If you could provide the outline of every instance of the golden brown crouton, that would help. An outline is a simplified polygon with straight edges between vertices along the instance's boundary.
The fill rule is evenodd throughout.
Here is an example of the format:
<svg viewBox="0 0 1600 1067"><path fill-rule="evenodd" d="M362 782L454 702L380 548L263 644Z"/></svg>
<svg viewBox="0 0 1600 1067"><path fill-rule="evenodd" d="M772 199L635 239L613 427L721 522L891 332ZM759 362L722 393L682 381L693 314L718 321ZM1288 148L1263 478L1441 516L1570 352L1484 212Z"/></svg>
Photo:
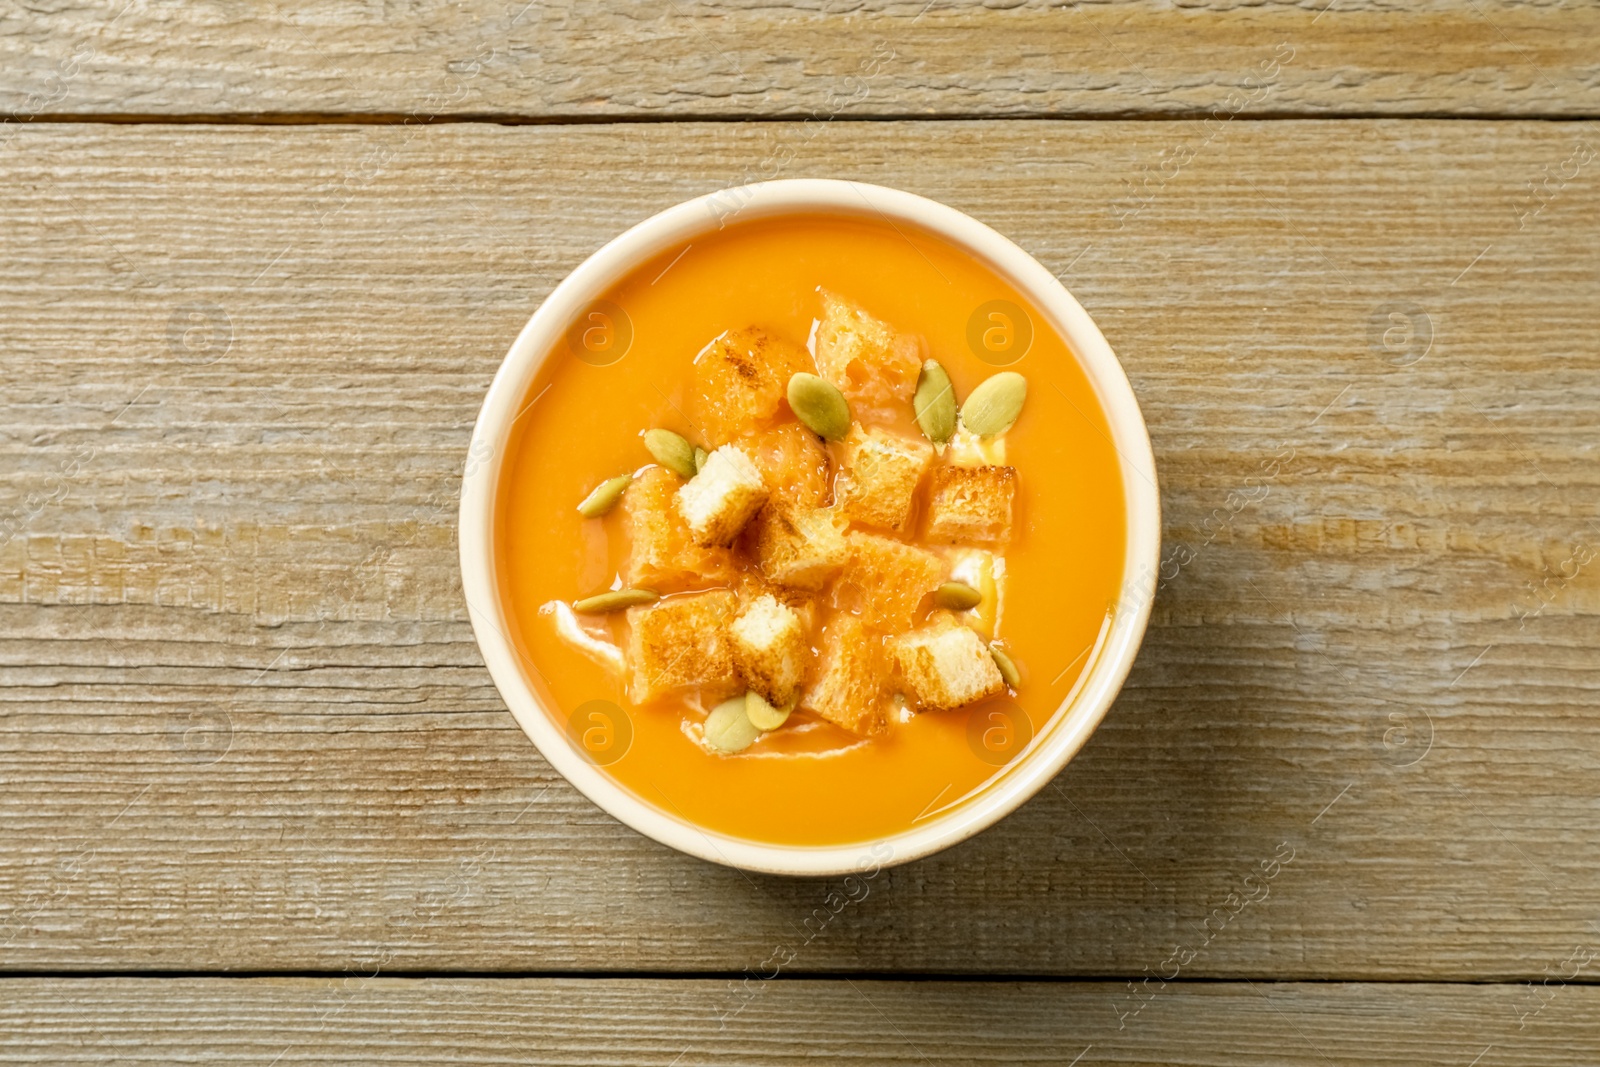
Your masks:
<svg viewBox="0 0 1600 1067"><path fill-rule="evenodd" d="M878 428L866 429L854 423L845 441L845 457L838 484L838 495L841 508L854 523L900 531L907 525L918 483L933 457L932 447L924 441L903 438Z"/></svg>
<svg viewBox="0 0 1600 1067"><path fill-rule="evenodd" d="M849 557L833 592L836 605L859 613L865 626L878 632L899 633L914 625L916 611L924 596L934 590L946 576L946 564L940 557L923 549L888 538L861 532L852 532L846 535Z"/></svg>
<svg viewBox="0 0 1600 1067"><path fill-rule="evenodd" d="M760 472L745 452L732 445L724 445L709 454L699 472L679 489L677 496L678 508L688 525L695 542L703 546L726 545L731 543L768 498L769 492Z"/></svg>
<svg viewBox="0 0 1600 1067"><path fill-rule="evenodd" d="M761 695L775 708L787 707L796 699L808 663L810 647L804 622L796 611L770 594L761 596L743 608L731 625L730 632L735 666L747 687Z"/></svg>
<svg viewBox="0 0 1600 1067"><path fill-rule="evenodd" d="M940 614L923 627L891 639L888 644L888 653L908 693L920 707L931 709L952 709L1004 691L1004 680L987 647L977 634L948 615Z"/></svg>
<svg viewBox="0 0 1600 1067"><path fill-rule="evenodd" d="M845 565L848 549L836 516L832 511L793 505L776 497L758 515L752 524L748 544L764 577L771 582L794 589L817 591Z"/></svg>
<svg viewBox="0 0 1600 1067"><path fill-rule="evenodd" d="M747 606L762 596L769 595L798 612L807 628L811 627L814 620L816 591L797 589L770 581L754 566L741 569L733 584L733 589L738 594L741 606ZM747 529L747 534L761 521L759 516ZM743 548L749 542L741 541L739 548Z"/></svg>
<svg viewBox="0 0 1600 1067"><path fill-rule="evenodd" d="M881 733L887 722L887 696L883 683L883 654L879 638L868 633L857 618L848 614L839 614L823 630L819 673L816 681L803 697L801 706L846 729L862 735Z"/></svg>
<svg viewBox="0 0 1600 1067"><path fill-rule="evenodd" d="M997 545L1004 544L1010 536L1012 511L1017 478L1014 468L1001 466L943 467L934 471L931 482L926 530L928 539L941 542Z"/></svg>
<svg viewBox="0 0 1600 1067"><path fill-rule="evenodd" d="M632 672L628 699L640 705L677 691L700 687L710 690L709 696L719 696L737 688L737 675L728 628L737 606L737 598L727 591L714 591L687 596L675 597L626 610L629 625L628 662Z"/></svg>
<svg viewBox="0 0 1600 1067"><path fill-rule="evenodd" d="M869 414L884 418L910 402L922 365L920 346L914 337L897 335L888 325L872 317L863 308L826 290L822 291L823 316L816 331L815 348L818 372L842 391L858 415Z"/></svg>
<svg viewBox="0 0 1600 1067"><path fill-rule="evenodd" d="M674 497L683 481L662 467L650 467L630 484L622 500L631 544L625 578L630 586L649 588L664 593L721 584L729 580L735 571L732 555L727 548L698 546L694 542L687 524L679 513Z"/></svg>
<svg viewBox="0 0 1600 1067"><path fill-rule="evenodd" d="M701 431L712 443L725 443L761 425L776 414L784 398L790 377L796 372L812 370L806 349L754 327L722 334L701 351L694 361L694 410Z"/></svg>
<svg viewBox="0 0 1600 1067"><path fill-rule="evenodd" d="M797 504L812 507L820 506L828 501L830 481L830 463L828 453L817 435L799 423L786 423L741 442L765 478L771 494Z"/></svg>

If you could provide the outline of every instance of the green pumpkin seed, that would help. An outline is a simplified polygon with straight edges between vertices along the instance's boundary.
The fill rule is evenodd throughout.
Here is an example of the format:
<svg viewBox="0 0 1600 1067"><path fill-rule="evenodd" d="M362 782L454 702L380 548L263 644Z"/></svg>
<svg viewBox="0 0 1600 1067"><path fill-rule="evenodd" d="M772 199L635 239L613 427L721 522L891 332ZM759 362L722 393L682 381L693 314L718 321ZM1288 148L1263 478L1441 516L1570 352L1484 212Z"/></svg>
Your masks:
<svg viewBox="0 0 1600 1067"><path fill-rule="evenodd" d="M741 696L722 702L709 714L704 724L703 731L707 743L720 752L731 754L744 750L759 737L761 732L749 719L746 709L746 698Z"/></svg>
<svg viewBox="0 0 1600 1067"><path fill-rule="evenodd" d="M643 438L645 446L655 460L663 466L685 478L692 478L696 472L694 448L682 435L663 429L655 428L644 432Z"/></svg>
<svg viewBox="0 0 1600 1067"><path fill-rule="evenodd" d="M1014 424L1021 412L1027 393L1026 378L1015 372L1002 372L987 379L973 391L961 409L961 422L966 429L980 436L987 437L1004 433Z"/></svg>
<svg viewBox="0 0 1600 1067"><path fill-rule="evenodd" d="M793 703L783 708L776 708L760 694L751 690L746 696L746 714L752 724L762 731L769 731L782 726L793 710Z"/></svg>
<svg viewBox="0 0 1600 1067"><path fill-rule="evenodd" d="M933 594L937 607L958 611L966 611L978 606L982 601L982 595L975 589L963 583L957 582L947 582L940 585Z"/></svg>
<svg viewBox="0 0 1600 1067"><path fill-rule="evenodd" d="M1013 690L1019 688L1021 679L1020 673L1015 663L1007 653L997 645L991 644L988 649L1005 683Z"/></svg>
<svg viewBox="0 0 1600 1067"><path fill-rule="evenodd" d="M587 518L594 518L603 516L611 510L621 498L631 481L632 474L624 474L608 480L596 487L577 507L578 513Z"/></svg>
<svg viewBox="0 0 1600 1067"><path fill-rule="evenodd" d="M957 410L953 386L947 373L937 361L929 360L923 364L913 399L914 412L917 423L929 440L939 444L947 442L955 431Z"/></svg>
<svg viewBox="0 0 1600 1067"><path fill-rule="evenodd" d="M802 372L792 375L787 388L787 398L791 408L802 423L827 440L841 440L849 430L850 416L848 404L842 393L833 385L817 375Z"/></svg>
<svg viewBox="0 0 1600 1067"><path fill-rule="evenodd" d="M652 590L639 588L625 588L610 591L576 601L573 606L576 612L587 614L600 614L612 612L639 605L651 603L659 599L659 595Z"/></svg>
<svg viewBox="0 0 1600 1067"><path fill-rule="evenodd" d="M709 453L704 449L696 446L693 452L694 466L696 474L703 468L705 463L709 457Z"/></svg>

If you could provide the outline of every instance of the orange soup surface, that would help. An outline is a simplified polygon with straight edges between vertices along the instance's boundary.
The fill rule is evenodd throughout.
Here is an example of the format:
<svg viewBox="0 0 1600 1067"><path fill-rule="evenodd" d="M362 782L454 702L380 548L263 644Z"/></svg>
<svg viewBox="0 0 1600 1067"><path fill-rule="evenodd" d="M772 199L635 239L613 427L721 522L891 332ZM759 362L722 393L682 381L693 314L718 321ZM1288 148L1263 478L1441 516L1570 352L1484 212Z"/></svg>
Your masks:
<svg viewBox="0 0 1600 1067"><path fill-rule="evenodd" d="M513 428L498 497L494 563L514 643L531 684L573 745L629 791L667 815L732 837L781 845L836 845L867 841L905 831L979 795L1056 712L1086 669L1122 580L1126 522L1119 464L1096 392L1065 342L994 270L930 234L864 218L802 216L734 224L646 262L597 303L545 363ZM620 663L633 613L566 616L565 630L553 608L629 584L631 528L626 504L588 519L575 506L606 480L634 472L633 494L656 466L640 434L664 428L711 452L726 442L709 438L694 362L714 339L754 328L808 360L816 353L825 292L845 298L948 371L958 401L1001 370L1024 376L1028 390L1021 414L1001 439L1004 464L1015 472L1009 536L989 549L1002 561L983 608L960 616L1009 654L1021 677L1016 686L962 707L914 712L902 702L870 736L846 729L800 705L785 723L734 755L713 752L700 735L712 701L691 693L630 703L630 663ZM874 528L870 533L926 548L955 568L970 550L929 542L925 532L932 474L955 460L960 440L940 452L918 489L914 512L903 529ZM873 413L873 424L920 448L929 447L906 401ZM855 590L856 600L826 595L803 609L818 628L860 607L873 590ZM838 505L844 441L826 443L829 505ZM767 425L802 432L785 399ZM916 626L944 615L929 596L917 609ZM701 585L752 595L736 575ZM779 487L771 506L788 505L799 490ZM963 464L995 463L989 452Z"/></svg>

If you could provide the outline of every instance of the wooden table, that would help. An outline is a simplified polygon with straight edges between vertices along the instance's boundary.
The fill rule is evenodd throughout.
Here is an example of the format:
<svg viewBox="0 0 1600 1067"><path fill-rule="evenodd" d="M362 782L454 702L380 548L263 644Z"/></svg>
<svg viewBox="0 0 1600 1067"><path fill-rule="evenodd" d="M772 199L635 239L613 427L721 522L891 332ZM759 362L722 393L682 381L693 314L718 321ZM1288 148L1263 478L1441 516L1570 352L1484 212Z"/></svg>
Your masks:
<svg viewBox="0 0 1600 1067"><path fill-rule="evenodd" d="M0 349L0 700L0 1063L779 1063L819 1054L855 1062L1591 1065L1600 1051L1600 562L1600 7L1575 0L1031 3L569 2L37 0L0 17ZM1119 351L1149 420L1163 484L1165 578L1145 647L1125 691L1082 756L1025 808L960 848L877 876L866 898L833 915L825 882L746 876L673 853L616 824L552 773L512 721L480 663L459 589L453 534L459 475L480 398L513 337L553 284L607 238L675 201L751 179L842 175L935 196L995 226L1060 274Z"/></svg>

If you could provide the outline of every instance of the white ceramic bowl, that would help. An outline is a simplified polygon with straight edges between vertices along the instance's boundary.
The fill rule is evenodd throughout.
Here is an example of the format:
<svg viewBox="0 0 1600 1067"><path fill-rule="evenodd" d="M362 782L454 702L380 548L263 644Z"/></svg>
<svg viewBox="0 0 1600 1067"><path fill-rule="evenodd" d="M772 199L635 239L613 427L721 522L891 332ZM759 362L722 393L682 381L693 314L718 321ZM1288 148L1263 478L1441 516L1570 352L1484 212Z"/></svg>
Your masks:
<svg viewBox="0 0 1600 1067"><path fill-rule="evenodd" d="M493 680L516 719L547 760L576 787L612 816L661 843L707 860L754 871L809 876L834 875L909 861L967 839L1010 813L1051 780L1078 751L1101 721L1133 664L1148 619L1157 573L1160 522L1153 456L1147 430L1126 376L1104 337L1082 307L1040 263L999 233L950 207L903 191L841 180L801 179L767 182L709 194L668 209L640 223L599 249L557 286L517 337L487 393L475 430L462 488L459 539L464 591L477 640ZM580 752L559 725L566 717L547 713L529 682L512 643L495 573L493 537L496 496L508 433L537 370L582 310L647 259L731 222L798 213L850 215L907 223L937 235L992 267L1018 290L1069 343L1097 392L1122 461L1127 531L1125 574L1119 605L1108 616L1087 669L1072 692L1031 741L977 797L914 828L885 839L841 846L778 846L729 837L683 821L633 796Z"/></svg>

